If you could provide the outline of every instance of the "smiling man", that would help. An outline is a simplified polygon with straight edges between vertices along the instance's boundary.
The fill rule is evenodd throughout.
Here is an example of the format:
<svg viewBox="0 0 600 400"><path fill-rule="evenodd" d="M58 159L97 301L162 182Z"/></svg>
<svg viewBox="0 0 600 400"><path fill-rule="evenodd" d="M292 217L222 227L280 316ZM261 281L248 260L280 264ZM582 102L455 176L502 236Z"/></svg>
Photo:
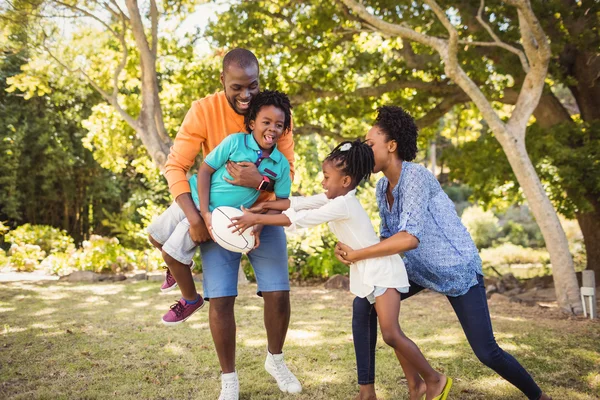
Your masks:
<svg viewBox="0 0 600 400"><path fill-rule="evenodd" d="M164 172L176 204L171 207L179 213L183 212L188 222L191 239L197 244L208 242L202 249L204 294L210 297L209 320L210 328L222 371L222 388L219 400L237 400L239 396L239 385L235 366L236 330L234 311L239 265L220 258L219 246L213 243L198 209L194 205L186 175L201 151L205 157L228 135L247 131L244 122L244 116L249 110L250 101L259 91L259 68L257 59L251 51L238 48L227 53L223 60L223 68L220 78L224 90L193 102L174 141ZM268 345L265 368L275 378L280 389L285 392L296 393L301 392L301 385L285 364L282 350L290 319L289 282L285 233L281 227L255 228L255 234L260 235L260 246L252 251L258 261L253 264L259 288L258 294L264 298L264 318ZM168 268L167 277L160 290L167 291L179 286L183 296L162 319L165 324L174 325L184 321L203 306L203 300L197 293L189 265L180 262L162 250ZM227 164L227 170L232 179L227 181L233 184L261 190L257 203L274 198L274 185L268 178L261 176L254 162ZM277 145L279 151L288 159L293 180L294 145L291 132L279 138ZM156 248L162 249L164 232L169 230L168 224L155 221L149 228L150 240Z"/></svg>

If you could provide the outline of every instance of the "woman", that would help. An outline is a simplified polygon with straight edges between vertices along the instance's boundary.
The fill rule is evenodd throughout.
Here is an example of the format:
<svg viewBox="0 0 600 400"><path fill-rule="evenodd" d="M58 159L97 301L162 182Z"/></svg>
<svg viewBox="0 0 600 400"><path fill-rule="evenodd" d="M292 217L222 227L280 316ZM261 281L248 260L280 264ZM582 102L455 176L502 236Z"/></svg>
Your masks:
<svg viewBox="0 0 600 400"><path fill-rule="evenodd" d="M403 252L411 285L410 293L402 294L403 300L426 288L446 295L459 319L468 341L479 360L492 369L520 390L530 399L549 400L518 361L499 347L494 338L487 302L480 259L475 245L456 213L453 203L443 191L434 176L423 166L411 162L417 154L417 128L412 117L399 107L388 106L379 108L375 124L368 132L366 140L373 150L375 157L374 173L381 171L386 175L378 182L376 192L381 218L381 243L356 251L340 242L336 247L336 257L347 264L370 258L386 256ZM374 383L374 362L377 325L377 314L367 299L355 298L353 308L353 336L356 350L360 391L357 400L376 399ZM411 399L420 399L426 389L425 383L410 364L401 359L401 364L407 380Z"/></svg>

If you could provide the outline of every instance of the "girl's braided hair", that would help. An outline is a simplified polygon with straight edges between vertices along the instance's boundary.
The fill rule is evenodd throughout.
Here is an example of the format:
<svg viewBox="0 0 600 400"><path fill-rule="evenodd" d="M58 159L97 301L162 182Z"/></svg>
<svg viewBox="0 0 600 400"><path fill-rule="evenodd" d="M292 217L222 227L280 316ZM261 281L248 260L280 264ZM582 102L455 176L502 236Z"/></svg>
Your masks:
<svg viewBox="0 0 600 400"><path fill-rule="evenodd" d="M282 110L285 116L283 130L284 134L288 133L291 126L291 111L292 107L289 99L287 95L278 91L264 90L253 97L251 101L248 113L245 116L245 125L248 132L252 132L249 125L251 121L256 120L258 113L262 107L272 105Z"/></svg>
<svg viewBox="0 0 600 400"><path fill-rule="evenodd" d="M374 168L374 154L370 146L359 139L352 141L344 141L334 148L330 154L326 157L325 161L330 161L345 174L352 178L352 184L355 188L362 180L368 180Z"/></svg>

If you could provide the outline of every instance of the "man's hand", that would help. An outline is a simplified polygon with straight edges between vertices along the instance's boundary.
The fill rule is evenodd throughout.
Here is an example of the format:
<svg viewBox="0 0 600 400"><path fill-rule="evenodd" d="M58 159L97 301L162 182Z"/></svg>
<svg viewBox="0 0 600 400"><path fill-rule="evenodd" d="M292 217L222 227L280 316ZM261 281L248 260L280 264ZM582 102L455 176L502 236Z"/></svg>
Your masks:
<svg viewBox="0 0 600 400"><path fill-rule="evenodd" d="M232 178L232 181L225 177L224 180L234 185L252 188L256 189L262 181L263 179L255 164L251 162L244 162L236 163L228 161L226 165L227 171Z"/></svg>
<svg viewBox="0 0 600 400"><path fill-rule="evenodd" d="M249 210L242 206L243 215L238 217L231 218L232 224L227 227L232 228L232 232L237 233L241 235L245 230L257 224L258 215L251 212Z"/></svg>
<svg viewBox="0 0 600 400"><path fill-rule="evenodd" d="M264 226L265 225L258 224L253 227L252 234L254 236L255 240L255 244L253 248L253 250L259 247L260 243L260 235Z"/></svg>
<svg viewBox="0 0 600 400"><path fill-rule="evenodd" d="M212 236L210 232L210 218L207 224L203 218L198 218L197 222L193 224L190 224L190 228L189 230L191 238L195 243L203 243L212 240Z"/></svg>
<svg viewBox="0 0 600 400"><path fill-rule="evenodd" d="M336 246L335 247L335 255L338 260L343 263L347 265L351 265L354 261L352 257L353 256L354 250L348 246L341 242L337 242Z"/></svg>

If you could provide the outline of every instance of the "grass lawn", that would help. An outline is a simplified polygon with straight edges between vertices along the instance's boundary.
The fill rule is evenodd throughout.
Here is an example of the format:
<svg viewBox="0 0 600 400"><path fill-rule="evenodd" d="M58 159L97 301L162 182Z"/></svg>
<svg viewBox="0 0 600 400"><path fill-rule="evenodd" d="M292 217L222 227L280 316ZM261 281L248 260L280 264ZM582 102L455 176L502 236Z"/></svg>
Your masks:
<svg viewBox="0 0 600 400"><path fill-rule="evenodd" d="M0 284L0 399L217 399L220 387L218 362L214 352L207 321L207 308L200 311L184 324L169 328L160 324L159 318L176 298L176 294L159 295L159 282L77 284L57 282L14 282ZM237 366L240 377L242 399L305 399L318 400L351 399L357 391L351 329L351 295L345 292L325 290L321 287L292 287L292 318L285 348L288 364L303 384L304 391L298 396L282 395L273 380L263 369L266 341L262 320L262 299L254 295L255 285L241 287L236 309L238 328ZM566 318L550 310L507 303L490 303L496 336L501 346L519 359L544 389L556 399L600 399L600 324L577 318ZM404 330L419 346L433 365L455 379L456 383L450 397L454 399L524 399L520 393L480 363L471 352L457 320L445 297L425 292L403 303L401 320ZM377 358L377 391L380 399L400 399L408 397L403 375L392 351L379 339Z"/></svg>

